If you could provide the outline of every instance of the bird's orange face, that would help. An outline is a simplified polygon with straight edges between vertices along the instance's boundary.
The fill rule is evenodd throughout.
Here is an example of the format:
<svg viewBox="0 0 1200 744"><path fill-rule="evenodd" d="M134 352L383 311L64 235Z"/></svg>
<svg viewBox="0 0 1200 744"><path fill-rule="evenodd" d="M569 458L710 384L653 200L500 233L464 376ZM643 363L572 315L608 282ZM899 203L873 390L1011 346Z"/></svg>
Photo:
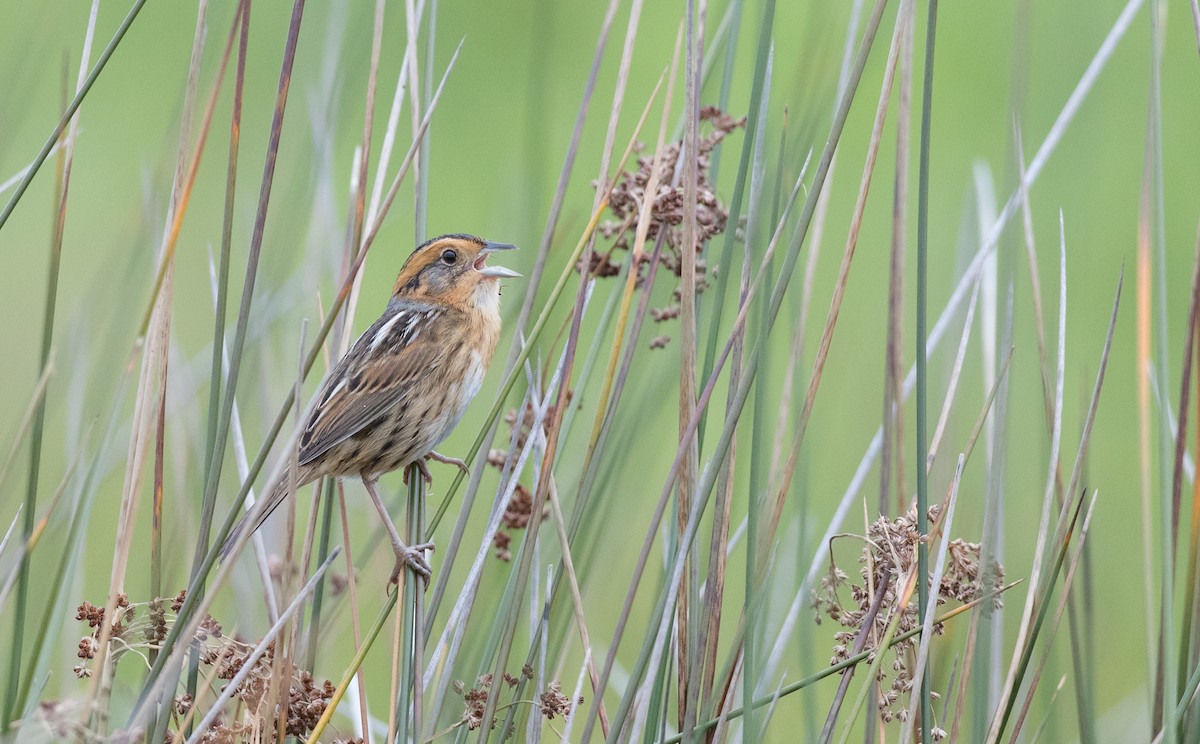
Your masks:
<svg viewBox="0 0 1200 744"><path fill-rule="evenodd" d="M494 252L516 249L513 245L486 241L473 236L457 234L438 237L423 244L407 259L395 283L393 296L419 299L457 306L470 306L492 301L498 296L498 278L519 277L518 273L504 267L487 265L488 257Z"/></svg>

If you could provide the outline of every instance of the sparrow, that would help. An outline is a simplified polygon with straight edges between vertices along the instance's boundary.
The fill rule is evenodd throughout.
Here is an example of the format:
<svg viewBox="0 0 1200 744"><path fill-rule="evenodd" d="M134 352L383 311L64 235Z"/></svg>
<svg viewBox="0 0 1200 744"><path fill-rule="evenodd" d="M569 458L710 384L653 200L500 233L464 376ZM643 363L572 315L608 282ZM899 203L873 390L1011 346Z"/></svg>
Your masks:
<svg viewBox="0 0 1200 744"><path fill-rule="evenodd" d="M323 381L300 433L296 486L304 485L321 477L360 478L387 530L397 559L390 580L395 583L406 564L428 581L432 573L424 551L435 549L432 542L406 546L376 488L381 475L416 463L427 482L432 479L424 462L428 458L467 469L464 461L435 453L433 449L451 433L480 389L501 331L499 279L520 277L516 271L486 264L491 254L517 248L465 234L447 234L421 244L403 264L384 312L355 342ZM238 525L226 545L226 553L235 542L252 533L291 492L287 475L269 494L267 505L253 522Z"/></svg>

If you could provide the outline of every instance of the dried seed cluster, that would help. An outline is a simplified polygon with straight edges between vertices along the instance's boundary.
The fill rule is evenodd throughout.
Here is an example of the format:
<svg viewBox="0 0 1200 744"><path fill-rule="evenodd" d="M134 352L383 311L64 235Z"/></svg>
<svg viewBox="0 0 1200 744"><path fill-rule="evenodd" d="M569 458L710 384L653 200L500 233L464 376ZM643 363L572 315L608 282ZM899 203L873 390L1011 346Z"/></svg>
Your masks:
<svg viewBox="0 0 1200 744"><path fill-rule="evenodd" d="M696 230L694 244L685 246L684 228L686 193L684 185L671 183L683 146L682 140L666 144L662 152L658 184L653 195L646 194L654 167L654 153L639 157L636 169L624 172L619 176L607 204L614 218L599 225L599 235L612 241L609 251L593 253L590 268L592 274L600 278L620 275L620 265L612 258L617 250L630 250L637 231L643 203L652 198L646 240L652 243L662 236L664 247L659 261L677 277L682 275L685 250L696 254L696 292L703 292L708 285L708 276L717 272L717 266L710 267L702 255L707 241L727 230L729 210L721 203L710 180L710 153L730 133L745 126L746 118L734 118L711 106L701 108L699 116L707 131L698 138L695 204ZM675 318L679 311L680 289L676 286L672 305L651 310L653 320L660 323ZM668 336L657 336L651 343L651 348L664 348L668 340ZM648 257L644 254L632 257L640 273Z"/></svg>
<svg viewBox="0 0 1200 744"><path fill-rule="evenodd" d="M469 730L482 728L489 695L499 695L503 688L495 685L493 675L486 674L478 678L475 685L469 689L462 681L454 681L454 691L463 698L465 709L457 725L466 725ZM548 720L552 720L556 717L567 718L575 704L582 705L584 701L582 696L573 702L562 692L560 682L555 680L550 682L538 696L537 700L513 700L497 707L500 709L523 703L533 706ZM502 678L503 684L509 689L515 688L522 680L533 680L534 671L531 665L526 664L518 677L506 672ZM495 716L489 725L494 729L499 723Z"/></svg>
<svg viewBox="0 0 1200 744"><path fill-rule="evenodd" d="M852 645L869 618L880 586L885 585L880 603L869 628L865 650L873 650L894 618L898 617L896 636L920 626L919 609L914 596L903 606L899 606L906 578L916 568L918 546L923 540L914 508L894 520L883 516L871 524L859 558L861 583L848 581L847 574L833 564L814 596L813 605L818 610L817 621L824 614L844 628L834 634L835 643L830 664L836 664L852 656ZM952 600L964 604L1003 586L1004 568L996 563L981 568L981 545L954 538L949 544L947 564L937 591L938 606ZM878 707L882 721L905 720L907 710L894 704L901 696L911 694L913 683L913 666L919 635L892 645L893 663L879 665L877 679ZM997 594L981 611L988 612L1002 605ZM941 507L936 505L927 512L930 523L936 520ZM932 630L936 636L944 632L943 624L935 623ZM848 589L851 603L842 603L842 590Z"/></svg>
<svg viewBox="0 0 1200 744"><path fill-rule="evenodd" d="M280 712L276 699L284 706L286 736L305 737L319 720L334 692L334 686L327 680L318 685L309 671L293 668L286 690L279 690L275 643L271 642L233 694L236 712L230 717L222 716L201 739L206 744L241 741L253 734L263 741L274 741L275 721ZM121 656L131 651L159 650L186 598L186 592L182 591L173 598L157 598L145 603L131 603L126 595L118 595L111 629L110 664L115 665ZM249 662L257 643L246 643L226 636L219 622L210 615L204 615L190 641L202 664L214 670L216 679L231 681ZM76 619L87 624L92 632L80 640L77 652L81 662L73 669L78 677L91 676L92 670L88 662L95 658L105 621L105 609L84 601L77 609ZM177 726L196 704L191 695L179 693L172 707ZM168 731L166 742L170 744L177 738ZM43 718L50 719L51 710Z"/></svg>
<svg viewBox="0 0 1200 744"><path fill-rule="evenodd" d="M78 643L76 655L82 661L72 669L76 676L82 678L91 676L91 670L87 662L94 659L99 647L100 637L104 630L106 610L104 606L97 606L85 601L78 606L75 619L85 623L92 631L87 635L82 637ZM115 598L113 617L109 631L111 639L122 642L132 626L140 624L136 615L137 607L131 604L126 593L121 593ZM119 654L126 646L123 642L114 646L114 654Z"/></svg>

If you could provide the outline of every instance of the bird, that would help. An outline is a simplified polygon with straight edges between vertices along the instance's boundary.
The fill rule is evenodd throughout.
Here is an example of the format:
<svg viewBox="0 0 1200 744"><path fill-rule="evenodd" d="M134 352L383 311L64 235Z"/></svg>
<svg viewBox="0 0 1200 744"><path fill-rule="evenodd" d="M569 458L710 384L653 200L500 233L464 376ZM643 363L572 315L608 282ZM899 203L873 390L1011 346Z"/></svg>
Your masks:
<svg viewBox="0 0 1200 744"><path fill-rule="evenodd" d="M428 582L432 573L424 552L435 548L431 542L409 546L403 542L376 487L379 476L415 463L428 483L431 479L425 460L430 459L467 469L462 460L441 455L433 450L452 432L479 391L502 330L499 304L501 279L521 277L516 271L486 263L492 254L515 249L515 245L488 241L469 234L440 235L419 245L402 266L383 314L359 337L324 379L300 430L296 487L323 477L360 478L388 532L396 558L390 581L395 584L406 565ZM246 515L225 544L225 552L254 531L291 492L287 473L269 494L267 505Z"/></svg>

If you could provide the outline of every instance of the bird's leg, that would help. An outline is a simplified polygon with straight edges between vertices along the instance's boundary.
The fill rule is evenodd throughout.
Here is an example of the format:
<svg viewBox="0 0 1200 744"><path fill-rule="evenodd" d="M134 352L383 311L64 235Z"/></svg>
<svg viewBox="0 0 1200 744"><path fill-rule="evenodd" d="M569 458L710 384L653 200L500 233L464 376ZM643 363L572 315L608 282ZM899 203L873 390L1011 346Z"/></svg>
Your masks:
<svg viewBox="0 0 1200 744"><path fill-rule="evenodd" d="M427 586L431 576L431 568L424 555L424 550L434 550L434 545L431 541L409 547L403 542L391 518L386 506L375 488L375 479L362 475L362 481L382 519L391 541L396 557L396 561L390 579L390 583L397 583L401 572L406 565L419 575L424 578Z"/></svg>
<svg viewBox="0 0 1200 744"><path fill-rule="evenodd" d="M461 459L446 456L431 450L423 459L432 460L457 467L469 476L470 471L465 461Z"/></svg>

